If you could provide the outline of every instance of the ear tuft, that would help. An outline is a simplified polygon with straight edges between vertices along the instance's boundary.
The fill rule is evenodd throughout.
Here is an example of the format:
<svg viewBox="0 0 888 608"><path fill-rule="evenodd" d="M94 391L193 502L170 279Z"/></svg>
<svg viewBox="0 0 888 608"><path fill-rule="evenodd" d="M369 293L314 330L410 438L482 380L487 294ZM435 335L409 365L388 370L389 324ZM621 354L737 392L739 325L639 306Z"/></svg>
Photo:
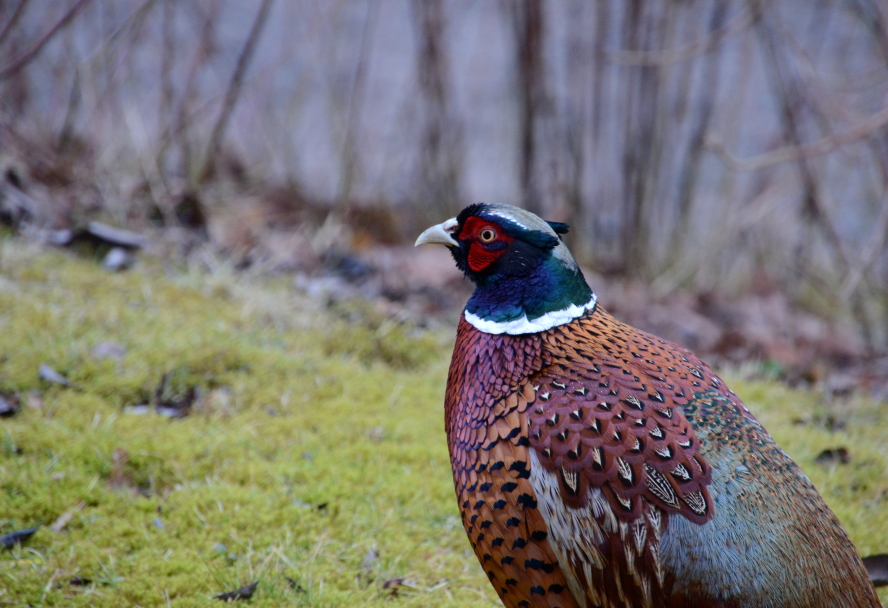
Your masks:
<svg viewBox="0 0 888 608"><path fill-rule="evenodd" d="M547 221L546 223L551 227L556 234L563 235L568 233L570 228L568 224L564 223Z"/></svg>

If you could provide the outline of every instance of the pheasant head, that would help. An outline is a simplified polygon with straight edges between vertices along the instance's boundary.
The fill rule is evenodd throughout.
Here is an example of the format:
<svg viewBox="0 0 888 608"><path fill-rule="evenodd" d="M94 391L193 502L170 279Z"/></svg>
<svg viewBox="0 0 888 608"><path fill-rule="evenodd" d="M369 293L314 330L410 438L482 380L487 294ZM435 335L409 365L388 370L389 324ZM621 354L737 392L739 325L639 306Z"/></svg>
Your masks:
<svg viewBox="0 0 888 608"><path fill-rule="evenodd" d="M466 307L466 319L480 330L494 334L518 334L539 332L570 321L594 307L596 298L571 254L560 238L569 229L566 224L547 222L527 211L508 205L478 203L467 207L458 216L428 229L419 236L415 244L436 243L449 247L459 269L475 284L476 288Z"/></svg>

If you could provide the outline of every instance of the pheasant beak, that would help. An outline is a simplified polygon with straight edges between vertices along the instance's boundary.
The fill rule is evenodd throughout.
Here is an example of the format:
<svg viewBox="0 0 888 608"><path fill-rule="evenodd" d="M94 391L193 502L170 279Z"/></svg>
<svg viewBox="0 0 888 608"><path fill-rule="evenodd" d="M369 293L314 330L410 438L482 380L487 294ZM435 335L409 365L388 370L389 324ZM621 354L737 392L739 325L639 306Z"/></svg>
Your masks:
<svg viewBox="0 0 888 608"><path fill-rule="evenodd" d="M460 247L459 243L452 237L452 232L458 225L456 218L452 218L442 223L431 227L420 234L415 243L415 246L426 244L441 244L450 247Z"/></svg>

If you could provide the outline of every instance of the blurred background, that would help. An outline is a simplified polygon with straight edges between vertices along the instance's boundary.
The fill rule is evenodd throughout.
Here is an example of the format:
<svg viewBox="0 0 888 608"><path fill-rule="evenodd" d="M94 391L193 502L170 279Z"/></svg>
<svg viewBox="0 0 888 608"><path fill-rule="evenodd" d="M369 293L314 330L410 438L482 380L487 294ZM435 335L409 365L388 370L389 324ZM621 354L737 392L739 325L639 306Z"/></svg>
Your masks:
<svg viewBox="0 0 888 608"><path fill-rule="evenodd" d="M468 291L444 253L411 250L417 232L478 201L516 204L573 227L568 242L606 305L621 317L723 361L759 361L772 373L796 383L826 384L833 393L863 382L885 397L888 374L888 2L881 0L565 0L491 1L469 0L255 0L0 0L0 216L9 229L60 244L95 220L150 236L155 251L174 259L231 259L239 267L294 274L294 287L330 300L364 297L387 314L421 319L457 314Z"/></svg>

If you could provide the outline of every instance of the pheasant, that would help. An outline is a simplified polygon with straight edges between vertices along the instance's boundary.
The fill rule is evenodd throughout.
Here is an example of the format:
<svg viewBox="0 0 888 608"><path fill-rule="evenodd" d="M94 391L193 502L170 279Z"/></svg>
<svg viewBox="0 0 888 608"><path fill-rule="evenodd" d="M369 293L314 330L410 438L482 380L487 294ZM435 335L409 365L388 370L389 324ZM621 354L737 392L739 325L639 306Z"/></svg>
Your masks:
<svg viewBox="0 0 888 608"><path fill-rule="evenodd" d="M858 554L838 520L803 473L727 386L689 350L621 323L602 308L562 239L568 228L512 206L475 203L450 220L425 230L415 242L447 245L459 268L476 285L459 323L445 397L445 423L456 492L464 526L479 561L505 607L696 608L761 607L774 608L881 607Z"/></svg>

